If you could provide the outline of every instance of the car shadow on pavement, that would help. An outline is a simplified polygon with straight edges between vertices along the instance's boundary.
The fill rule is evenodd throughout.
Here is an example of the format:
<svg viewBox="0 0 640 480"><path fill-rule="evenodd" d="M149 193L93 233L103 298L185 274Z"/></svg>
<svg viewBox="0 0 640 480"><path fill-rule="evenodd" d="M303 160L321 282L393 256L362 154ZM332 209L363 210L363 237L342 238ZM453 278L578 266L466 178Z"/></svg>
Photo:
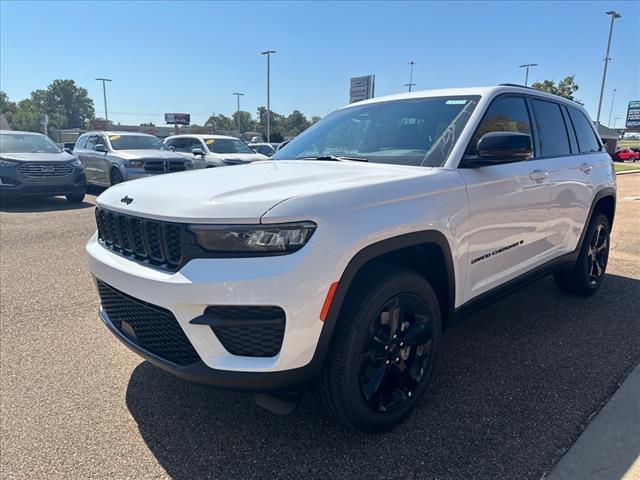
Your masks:
<svg viewBox="0 0 640 480"><path fill-rule="evenodd" d="M10 213L28 213L84 209L93 207L94 205L86 201L75 203L70 203L63 197L52 197L48 198L34 198L4 199L0 200L0 211Z"/></svg>
<svg viewBox="0 0 640 480"><path fill-rule="evenodd" d="M415 412L400 426L385 434L365 435L346 429L325 414L311 395L307 395L298 409L288 417L279 417L255 406L250 395L223 391L182 381L144 362L134 369L126 393L126 403L150 451L172 478L339 478L541 478L573 443L591 417L611 396L630 369L640 361L640 320L636 301L640 296L640 280L608 274L598 294L587 298L564 295L555 286L551 278L545 278L483 310L457 322L445 332L443 349L432 387Z"/></svg>

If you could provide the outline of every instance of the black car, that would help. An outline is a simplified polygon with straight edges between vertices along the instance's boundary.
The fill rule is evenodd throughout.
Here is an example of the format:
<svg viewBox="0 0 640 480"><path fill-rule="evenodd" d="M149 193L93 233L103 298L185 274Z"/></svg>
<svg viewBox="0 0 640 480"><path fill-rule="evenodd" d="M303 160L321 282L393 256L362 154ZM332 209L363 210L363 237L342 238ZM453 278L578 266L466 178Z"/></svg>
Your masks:
<svg viewBox="0 0 640 480"><path fill-rule="evenodd" d="M51 140L46 136L38 133L2 130L0 134L0 195L4 198L27 196L34 196L47 197L61 195L65 195L69 202L78 203L83 200L86 192L86 181L83 166L73 155L63 151Z"/></svg>

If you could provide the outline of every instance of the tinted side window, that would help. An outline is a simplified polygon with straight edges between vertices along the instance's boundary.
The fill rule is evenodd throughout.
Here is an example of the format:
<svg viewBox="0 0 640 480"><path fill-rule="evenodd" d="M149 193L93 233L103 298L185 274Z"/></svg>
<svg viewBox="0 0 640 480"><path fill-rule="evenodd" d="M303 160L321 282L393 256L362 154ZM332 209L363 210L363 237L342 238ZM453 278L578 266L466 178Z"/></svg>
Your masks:
<svg viewBox="0 0 640 480"><path fill-rule="evenodd" d="M83 149L85 148L85 144L87 140L87 137L81 137L76 143L74 149Z"/></svg>
<svg viewBox="0 0 640 480"><path fill-rule="evenodd" d="M600 145L589 121L582 112L577 109L569 107L568 109L578 140L579 148L582 153L595 152L600 151Z"/></svg>
<svg viewBox="0 0 640 480"><path fill-rule="evenodd" d="M96 143L97 136L91 136L90 138L89 136L85 147L85 149L89 150L93 150Z"/></svg>
<svg viewBox="0 0 640 480"><path fill-rule="evenodd" d="M200 140L196 138L191 138L189 144L188 151L191 152L195 149L198 148L204 150L204 146Z"/></svg>
<svg viewBox="0 0 640 480"><path fill-rule="evenodd" d="M569 156L571 153L569 140L565 123L559 105L555 103L536 99L532 99L533 107L538 129L541 152L542 155L546 157Z"/></svg>
<svg viewBox="0 0 640 480"><path fill-rule="evenodd" d="M491 104L484 117L469 148L469 154L475 154L477 143L481 137L487 133L499 131L504 131L522 133L531 135L531 124L526 104L524 98L518 97L504 97L498 99Z"/></svg>
<svg viewBox="0 0 640 480"><path fill-rule="evenodd" d="M189 146L191 139L184 137L180 137L178 138L171 139L166 142L167 146L173 147L175 151L185 153L190 153Z"/></svg>

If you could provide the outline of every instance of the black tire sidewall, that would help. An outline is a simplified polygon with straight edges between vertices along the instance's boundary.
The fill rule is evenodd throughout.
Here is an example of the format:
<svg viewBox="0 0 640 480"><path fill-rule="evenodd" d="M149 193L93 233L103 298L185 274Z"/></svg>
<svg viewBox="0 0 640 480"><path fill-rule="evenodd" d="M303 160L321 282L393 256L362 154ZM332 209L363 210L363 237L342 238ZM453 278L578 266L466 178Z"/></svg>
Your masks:
<svg viewBox="0 0 640 480"><path fill-rule="evenodd" d="M604 214L598 213L591 222L579 255L576 266L577 279L579 283L578 288L587 293L592 293L598 290L604 278L608 261L610 245L610 228L608 220ZM588 276L590 265L588 255L590 245L594 232L599 225L603 225L606 231L607 245L603 273L598 282L595 286L590 284Z"/></svg>
<svg viewBox="0 0 640 480"><path fill-rule="evenodd" d="M439 305L435 294L427 281L415 273L407 271L386 279L364 296L355 308L350 319L344 319L353 322L344 365L345 370L341 387L347 417L357 428L367 431L379 431L388 429L398 423L412 411L427 389L434 370L440 345L441 327L441 319ZM432 323L432 356L422 382L405 405L391 412L376 412L367 405L361 391L359 378L360 356L370 324L376 314L388 300L399 293L413 293L423 299Z"/></svg>
<svg viewBox="0 0 640 480"><path fill-rule="evenodd" d="M122 174L119 169L115 168L111 170L110 179L111 186L124 182L124 178ZM117 180L119 180L114 182L114 177L118 176Z"/></svg>

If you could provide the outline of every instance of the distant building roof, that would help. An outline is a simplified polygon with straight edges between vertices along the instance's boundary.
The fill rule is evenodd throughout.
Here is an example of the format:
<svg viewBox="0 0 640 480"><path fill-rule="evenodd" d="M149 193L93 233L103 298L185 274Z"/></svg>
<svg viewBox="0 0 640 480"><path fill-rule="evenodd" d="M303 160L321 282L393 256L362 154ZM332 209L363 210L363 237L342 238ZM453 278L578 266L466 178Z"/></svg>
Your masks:
<svg viewBox="0 0 640 480"><path fill-rule="evenodd" d="M612 139L618 139L619 137L619 133L615 130L609 128L600 124L601 125L597 125L597 130L601 138Z"/></svg>

